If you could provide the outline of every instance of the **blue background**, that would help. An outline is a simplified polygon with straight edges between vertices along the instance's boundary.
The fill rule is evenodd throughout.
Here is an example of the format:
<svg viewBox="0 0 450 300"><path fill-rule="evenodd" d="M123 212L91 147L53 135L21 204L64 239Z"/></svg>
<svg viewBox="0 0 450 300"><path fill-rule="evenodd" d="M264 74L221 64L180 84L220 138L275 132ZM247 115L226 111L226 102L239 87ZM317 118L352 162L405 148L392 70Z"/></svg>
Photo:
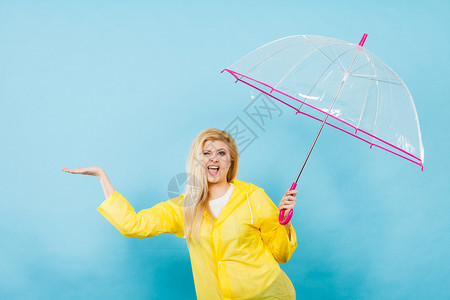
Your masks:
<svg viewBox="0 0 450 300"><path fill-rule="evenodd" d="M116 190L123 194L138 211L168 199L168 183L176 175L183 172L190 143L201 130L209 127L226 128L237 116L251 126L258 138L242 152L239 178L263 187L276 204L294 179L314 137L318 123L284 109L282 117L273 118L263 130L252 124L243 111L250 102L249 90L220 71L252 50L275 39L298 34L322 35L358 43L364 31L369 34L365 47L386 62L405 82L414 98L420 121L425 151L425 169L378 149L369 150L366 144L330 128L323 132L300 180L298 202L292 222L297 232L299 245L291 260L282 266L294 285L299 299L442 299L450 297L449 139L448 123L449 101L449 1L345 1L229 1L225 2L147 1L0 1L0 69L1 199L0 294L6 299L195 299L195 293L188 251L184 240L171 235L139 240L124 237L95 210L105 198L96 177L67 174L59 169L96 165L104 168Z"/></svg>

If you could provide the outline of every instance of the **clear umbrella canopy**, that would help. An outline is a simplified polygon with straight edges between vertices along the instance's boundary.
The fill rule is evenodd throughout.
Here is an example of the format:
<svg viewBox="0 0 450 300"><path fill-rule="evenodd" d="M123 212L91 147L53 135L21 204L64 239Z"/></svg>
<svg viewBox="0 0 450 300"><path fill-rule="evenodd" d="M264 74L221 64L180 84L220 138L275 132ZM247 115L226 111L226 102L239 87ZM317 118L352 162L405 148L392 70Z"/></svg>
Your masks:
<svg viewBox="0 0 450 300"><path fill-rule="evenodd" d="M359 45L332 38L317 36L299 35L276 40L253 51L224 70L234 76L236 80L244 83L274 99L282 102L300 113L321 121L328 115L326 124L345 132L369 144L385 150L423 167L424 154L418 118L413 100L407 87L398 75L381 60Z"/></svg>

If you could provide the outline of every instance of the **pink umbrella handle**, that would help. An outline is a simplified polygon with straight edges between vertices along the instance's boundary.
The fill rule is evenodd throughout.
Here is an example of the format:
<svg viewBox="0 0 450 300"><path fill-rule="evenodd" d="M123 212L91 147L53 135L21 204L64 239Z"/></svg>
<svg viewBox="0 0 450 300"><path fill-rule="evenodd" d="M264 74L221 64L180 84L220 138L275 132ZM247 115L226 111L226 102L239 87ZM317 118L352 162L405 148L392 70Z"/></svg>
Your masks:
<svg viewBox="0 0 450 300"><path fill-rule="evenodd" d="M285 225L291 220L293 213L293 209L290 210L286 219L283 220L285 211L285 209L281 209L279 215L279 222L281 225ZM296 188L297 184L298 183L294 182L289 190L294 190Z"/></svg>
<svg viewBox="0 0 450 300"><path fill-rule="evenodd" d="M286 219L284 220L283 221L285 210L286 209L281 209L283 210L280 210L279 218L279 222L281 225L285 225L289 222L292 217L293 213L293 209L290 210Z"/></svg>

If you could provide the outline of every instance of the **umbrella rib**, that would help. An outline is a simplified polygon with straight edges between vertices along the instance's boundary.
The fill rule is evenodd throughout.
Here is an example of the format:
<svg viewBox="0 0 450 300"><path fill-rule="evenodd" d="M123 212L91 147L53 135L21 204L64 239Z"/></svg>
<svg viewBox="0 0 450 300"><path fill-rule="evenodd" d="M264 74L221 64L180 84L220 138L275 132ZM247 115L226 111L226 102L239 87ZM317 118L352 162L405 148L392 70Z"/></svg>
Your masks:
<svg viewBox="0 0 450 300"><path fill-rule="evenodd" d="M301 62L315 52L315 50L313 50L306 55L298 60L298 62L282 77L278 83L274 85L274 88L277 88L279 84L281 84L284 79L298 66Z"/></svg>
<svg viewBox="0 0 450 300"><path fill-rule="evenodd" d="M308 96L309 96L316 86L326 72L332 64L329 64L328 66L323 72L319 78L310 90L308 94ZM298 108L299 112L302 108L304 104L303 102L307 103L306 102L306 98L304 96L304 101L302 102L301 103L300 107ZM331 72L326 76L324 81L330 76Z"/></svg>
<svg viewBox="0 0 450 300"><path fill-rule="evenodd" d="M394 85L403 85L399 82L400 83L397 83L389 80L395 80L395 78L385 79L381 79L374 75L370 75L354 74L350 74L350 76L360 78L362 79L373 80L380 82L381 82Z"/></svg>
<svg viewBox="0 0 450 300"><path fill-rule="evenodd" d="M254 67L244 73L250 74L249 73L251 72L256 68L266 61L268 60L279 53L291 47L293 47L304 41L299 41L295 43L294 43L283 48L277 51L271 55L265 58L255 65ZM258 50L263 48L272 43L269 43L253 51L244 57L240 60L238 62L242 60L249 55L254 52ZM237 63L237 62L232 65L228 68L234 67L232 66Z"/></svg>
<svg viewBox="0 0 450 300"><path fill-rule="evenodd" d="M367 63L363 65L352 71L355 72L365 67L366 66L370 64L368 63Z"/></svg>
<svg viewBox="0 0 450 300"><path fill-rule="evenodd" d="M247 57L251 55L257 51L261 49L265 48L265 47L280 41L285 40L292 38L295 38L302 37L304 42L305 40L306 42L307 38L305 35L295 35L293 36L285 37L268 43L257 48L246 55L227 68L230 69L237 63L243 60ZM280 51L295 45L298 43L294 43L296 44L290 45L280 50L274 54L274 55ZM268 57L271 58L272 56Z"/></svg>
<svg viewBox="0 0 450 300"><path fill-rule="evenodd" d="M274 56L288 48L295 46L307 39L303 36L292 36L295 37L303 37L304 40L301 40L297 42L287 46L277 51L271 55L265 58L255 65L254 67L244 73L248 74L265 62ZM258 48L253 51L238 61L238 62L244 59L249 55L260 49L261 49L273 43L274 42L272 42ZM319 49L312 44L312 42L307 42L311 45L317 50L320 52L331 61L335 63ZM337 41L330 42L326 45L324 46L329 46L333 44L342 44L342 41L336 40ZM228 68L231 69L237 62L235 63ZM275 85L275 87L279 85L283 79L279 82L279 83ZM348 51L344 53L344 54L348 52Z"/></svg>
<svg viewBox="0 0 450 300"><path fill-rule="evenodd" d="M397 145L398 147L402 147L403 149L408 151L414 153L414 150L409 149L407 145L408 145L408 143L402 140L401 140L399 144L399 140L397 140ZM391 85L389 85L390 94L393 99L393 93L394 95L393 90ZM392 77L394 74L395 73L389 72L389 76ZM399 135L405 139L407 138L400 134ZM396 106L395 106L391 109L396 109ZM383 66L386 68L386 65ZM395 114L396 114L395 110L394 113Z"/></svg>
<svg viewBox="0 0 450 300"><path fill-rule="evenodd" d="M323 72L319 78L316 82L312 87L309 92L308 95L309 96L319 82L323 76L325 74L332 64L329 64L328 66ZM298 109L299 110L301 110L303 106L303 101ZM325 77L324 82L329 77L331 73L330 73ZM304 101L305 103L306 102L306 98L305 97Z"/></svg>
<svg viewBox="0 0 450 300"><path fill-rule="evenodd" d="M328 59L331 63L335 64L335 60L334 61L329 57L318 47L312 44L312 46ZM330 47L331 50L331 45L336 44L340 44L338 43L330 43L329 45L325 45ZM347 53L353 49L350 49L341 55L341 56ZM342 67L341 71L346 72L345 68L342 65L343 69ZM338 60L340 64L341 65L338 65L336 64L338 67L341 67L342 63ZM324 45L323 47L325 47Z"/></svg>
<svg viewBox="0 0 450 300"><path fill-rule="evenodd" d="M338 56L337 58L333 60L320 50L320 48L315 46L311 44L314 49L313 51L308 53L307 55L303 57L289 70L273 88L277 88L286 78L302 61L308 57L317 50L318 51L331 61L331 62L319 78L319 79L314 85L309 92L308 97L312 91L320 80L325 72L326 72L331 65L337 65L339 68L340 66L335 63L336 59L340 62ZM347 51L341 54L340 56L347 54L347 53L352 50L347 50ZM331 50L331 47L329 46L333 44L328 44L330 45L325 45L330 47ZM301 109L301 105L300 108L298 109Z"/></svg>
<svg viewBox="0 0 450 300"><path fill-rule="evenodd" d="M327 68L324 71L316 82L310 90L308 94L309 95L310 95L312 91L316 86L326 72L332 64L329 64ZM339 57L344 55L348 53L348 52L352 50L350 49L339 55ZM304 103L302 102L299 108L297 109L301 110L301 107L302 109ZM325 79L324 81L326 80L331 73L329 73ZM306 98L304 100L306 103ZM338 59L338 57L335 58ZM331 50L331 47L330 48Z"/></svg>
<svg viewBox="0 0 450 300"><path fill-rule="evenodd" d="M296 67L307 58L316 51L318 51L324 55L327 58L334 64L335 64L335 61L334 61L321 51L319 47L317 47L312 43L309 44L315 49L306 55L299 59L295 65L291 68L289 70L279 81L278 83L274 85L274 88L277 88ZM340 44L336 42L332 42L322 47L333 45L331 44Z"/></svg>
<svg viewBox="0 0 450 300"><path fill-rule="evenodd" d="M375 137L376 125L377 127L377 122L379 107L379 103L380 99L379 94L379 90L378 81L375 81L375 83L377 90L376 111L374 119L373 127L373 131L372 133ZM366 55L370 63L372 68L375 75L376 77L377 73L376 69L370 57L370 56ZM373 138L372 136L371 147L372 147L373 142Z"/></svg>
<svg viewBox="0 0 450 300"><path fill-rule="evenodd" d="M423 149L423 145L422 141L420 128L419 121L417 113L414 102L408 88L407 87L401 79L389 66L384 63L385 67L389 70L390 70L392 74L393 74L399 78L403 86L407 92L409 97L410 103L412 106L414 111L417 128L419 137L419 144L420 150L419 148L421 163L422 161L422 169L423 167L424 153Z"/></svg>
<svg viewBox="0 0 450 300"><path fill-rule="evenodd" d="M339 58L336 54L332 47L330 45L329 47L330 49L333 53L340 64L342 68L342 72L343 70L345 73L345 68ZM349 49L348 51L344 52L346 53L350 51ZM344 53L340 55L341 57Z"/></svg>
<svg viewBox="0 0 450 300"><path fill-rule="evenodd" d="M370 85L371 81L368 81L367 89L366 92L363 104L363 107L362 107L360 116L357 126L358 129L360 126L360 122L361 124L362 117L364 113L367 99L368 98L368 94L370 87Z"/></svg>
<svg viewBox="0 0 450 300"><path fill-rule="evenodd" d="M328 66L316 82L311 89L308 94L308 96L309 96L319 82L321 78L322 78L325 73L334 63L330 64ZM338 56L340 57L346 54L351 51L351 49L346 51L340 55ZM303 106L304 103L302 101L302 103L298 109L301 110ZM330 73L325 77L324 81L332 74ZM336 59L339 59L337 56ZM306 100L305 98L305 102L306 104ZM331 46L330 49L332 49ZM345 73L345 70L344 71Z"/></svg>

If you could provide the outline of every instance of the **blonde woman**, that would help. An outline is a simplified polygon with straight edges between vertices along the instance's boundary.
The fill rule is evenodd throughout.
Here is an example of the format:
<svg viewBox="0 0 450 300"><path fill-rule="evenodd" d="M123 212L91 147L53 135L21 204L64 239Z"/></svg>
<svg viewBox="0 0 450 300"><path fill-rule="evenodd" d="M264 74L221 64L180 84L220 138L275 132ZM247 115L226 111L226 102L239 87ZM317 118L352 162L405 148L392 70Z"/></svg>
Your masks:
<svg viewBox="0 0 450 300"><path fill-rule="evenodd" d="M199 134L193 142L187 163L187 171L190 175L184 193L175 198L136 213L133 208L119 192L115 191L104 171L98 167L93 167L61 170L74 174L81 174L98 176L107 199L96 209L125 236L139 238L152 237L164 233L170 233L186 239L190 255L197 298L203 300L226 299L295 299L295 291L291 282L278 265L288 261L297 247L296 233L291 224L280 225L278 221L279 209L286 209L285 214L295 206L297 190L287 191L280 203L278 208L260 187L236 179L239 164L237 147L233 139L227 132L216 129L206 129Z"/></svg>

